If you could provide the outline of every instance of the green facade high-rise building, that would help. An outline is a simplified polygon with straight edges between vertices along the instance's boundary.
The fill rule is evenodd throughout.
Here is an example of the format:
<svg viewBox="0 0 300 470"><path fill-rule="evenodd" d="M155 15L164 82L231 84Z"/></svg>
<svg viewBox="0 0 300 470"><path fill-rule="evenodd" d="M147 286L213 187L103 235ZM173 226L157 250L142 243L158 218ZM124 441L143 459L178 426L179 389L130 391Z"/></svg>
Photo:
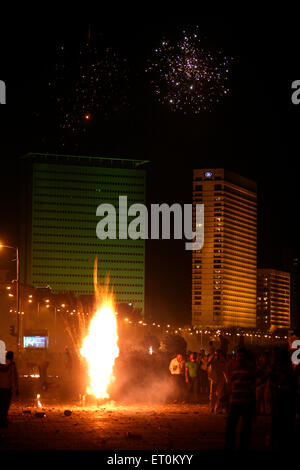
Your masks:
<svg viewBox="0 0 300 470"><path fill-rule="evenodd" d="M21 282L36 287L49 285L54 293L72 292L76 295L93 294L94 290L93 279L94 259L98 256L98 274L101 278L108 273L110 277L110 283L114 291L117 303L130 303L144 313L145 281L145 240L117 239L99 240L96 235L96 226L99 221L95 211L100 204L107 203L113 204L118 215L119 196L127 196L129 205L139 202L145 203L146 176L144 167L145 161L113 158L41 154L30 153L22 158L22 203L21 226Z"/></svg>

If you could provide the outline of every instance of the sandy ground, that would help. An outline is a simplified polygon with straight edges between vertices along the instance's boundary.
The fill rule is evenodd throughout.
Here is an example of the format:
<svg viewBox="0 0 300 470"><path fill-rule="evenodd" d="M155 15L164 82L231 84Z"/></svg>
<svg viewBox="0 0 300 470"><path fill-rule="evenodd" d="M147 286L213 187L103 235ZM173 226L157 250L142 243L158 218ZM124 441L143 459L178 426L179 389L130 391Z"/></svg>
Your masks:
<svg viewBox="0 0 300 470"><path fill-rule="evenodd" d="M207 405L175 404L168 404L148 405L144 404L127 406L110 403L103 406L81 406L77 403L67 403L63 405L51 402L43 403L44 407L40 411L34 403L17 402L12 404L9 415L9 427L0 429L0 450L105 450L111 449L126 450L181 450L185 449L214 450L223 450L226 415L214 415L210 413ZM265 449L268 438L270 423L270 417L259 417L254 426L252 449L261 450ZM45 412L45 417L38 417L34 414L38 411ZM65 416L64 411L68 409L72 411L71 416ZM24 413L25 409L31 413Z"/></svg>

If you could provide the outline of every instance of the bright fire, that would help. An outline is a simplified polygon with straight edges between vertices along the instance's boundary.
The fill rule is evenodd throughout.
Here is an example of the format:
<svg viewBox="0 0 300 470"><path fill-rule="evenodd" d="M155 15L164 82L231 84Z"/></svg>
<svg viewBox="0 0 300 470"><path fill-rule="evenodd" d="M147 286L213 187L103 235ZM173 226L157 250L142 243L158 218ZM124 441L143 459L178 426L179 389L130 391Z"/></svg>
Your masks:
<svg viewBox="0 0 300 470"><path fill-rule="evenodd" d="M87 335L84 340L80 351L81 355L88 361L89 385L87 389L87 393L93 395L97 398L109 398L107 390L108 386L113 380L113 371L115 360L119 356L118 340L117 323L114 305L113 293L109 289L109 283L107 279L105 286L101 288L97 283L97 259L95 262L94 276L96 299L97 305L96 312L90 322Z"/></svg>
<svg viewBox="0 0 300 470"><path fill-rule="evenodd" d="M40 408L42 408L42 405L40 399L40 394L37 394L36 401L37 399L37 406Z"/></svg>

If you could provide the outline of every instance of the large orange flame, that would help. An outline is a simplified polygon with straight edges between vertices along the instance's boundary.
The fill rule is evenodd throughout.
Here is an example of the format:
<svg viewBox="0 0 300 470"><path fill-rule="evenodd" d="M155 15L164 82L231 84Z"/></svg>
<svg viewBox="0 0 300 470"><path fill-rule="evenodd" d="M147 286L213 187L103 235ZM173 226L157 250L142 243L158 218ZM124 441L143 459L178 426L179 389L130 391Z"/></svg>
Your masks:
<svg viewBox="0 0 300 470"><path fill-rule="evenodd" d="M107 388L114 378L113 371L115 360L119 356L118 340L117 323L114 305L114 301L113 292L109 290L109 278L107 277L104 286L99 286L97 282L97 258L94 267L94 280L96 300L96 312L90 322L88 329L88 333L83 342L80 352L83 357L87 359L89 377L90 381L87 389L87 393L93 395L97 398L109 398Z"/></svg>

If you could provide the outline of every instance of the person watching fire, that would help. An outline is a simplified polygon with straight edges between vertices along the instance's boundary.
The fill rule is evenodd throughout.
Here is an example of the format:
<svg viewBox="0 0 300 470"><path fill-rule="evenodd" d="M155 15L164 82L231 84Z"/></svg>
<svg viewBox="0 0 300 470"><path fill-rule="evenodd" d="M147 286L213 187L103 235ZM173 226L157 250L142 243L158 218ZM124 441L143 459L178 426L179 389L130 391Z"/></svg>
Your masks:
<svg viewBox="0 0 300 470"><path fill-rule="evenodd" d="M177 354L177 356L170 361L169 368L173 382L173 389L174 391L173 396L173 400L175 403L183 401L184 373L184 365L185 365L182 354Z"/></svg>
<svg viewBox="0 0 300 470"><path fill-rule="evenodd" d="M18 375L16 366L14 360L14 354L11 350L6 353L6 363L0 365L0 427L8 427L8 421L7 417L13 393L17 396L19 395L18 382Z"/></svg>

